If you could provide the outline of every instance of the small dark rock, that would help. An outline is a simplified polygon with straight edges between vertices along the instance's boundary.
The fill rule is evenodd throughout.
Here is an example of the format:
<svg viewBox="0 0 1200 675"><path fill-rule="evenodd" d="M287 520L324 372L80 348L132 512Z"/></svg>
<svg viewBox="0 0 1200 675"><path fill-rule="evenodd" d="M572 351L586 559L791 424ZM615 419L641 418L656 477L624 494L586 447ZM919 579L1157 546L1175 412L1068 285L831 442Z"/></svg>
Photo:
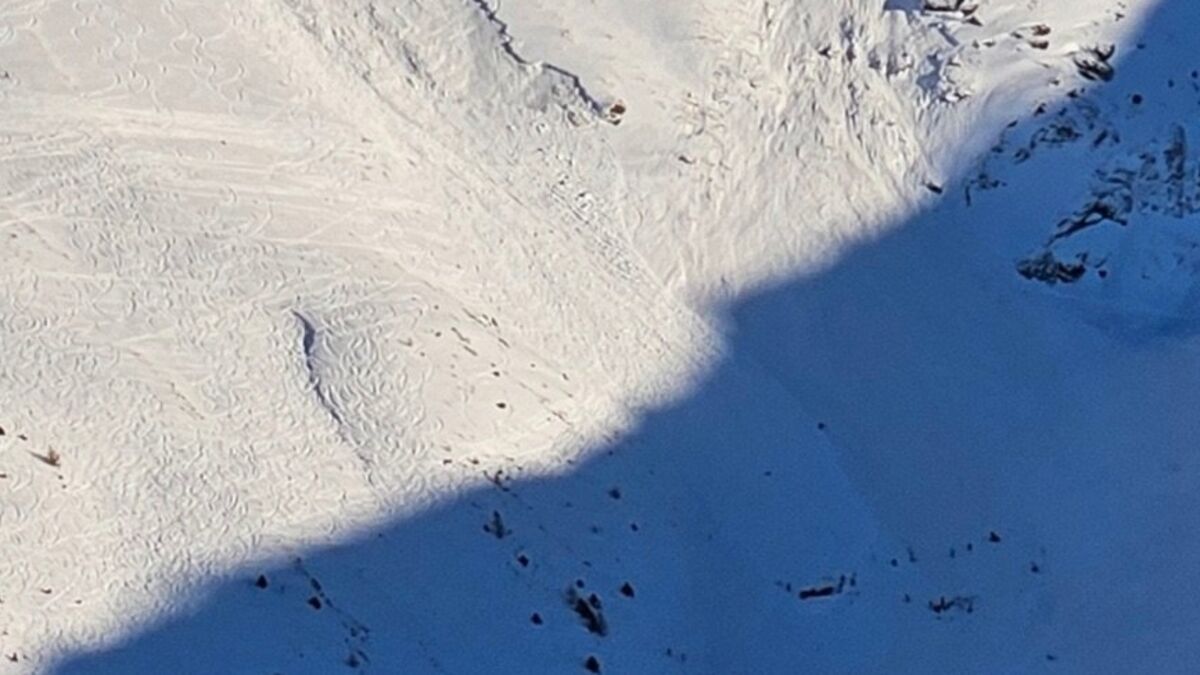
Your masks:
<svg viewBox="0 0 1200 675"><path fill-rule="evenodd" d="M922 4L922 9L926 11L935 12L951 12L960 11L965 3L965 0L925 0Z"/></svg>
<svg viewBox="0 0 1200 675"><path fill-rule="evenodd" d="M957 596L950 598L942 596L935 601L931 600L928 604L930 610L937 614L941 614L953 609L958 609L969 613L973 613L974 605L974 598L966 596Z"/></svg>
<svg viewBox="0 0 1200 675"><path fill-rule="evenodd" d="M830 585L803 589L799 593L799 599L804 600L819 598L830 597L834 595L837 589L834 585Z"/></svg>
<svg viewBox="0 0 1200 675"><path fill-rule="evenodd" d="M1075 57L1075 65L1080 75L1086 79L1094 81L1110 81L1115 77L1115 72L1110 60L1115 52L1115 47L1111 45L1105 47L1093 47L1085 50Z"/></svg>
<svg viewBox="0 0 1200 675"><path fill-rule="evenodd" d="M309 598L307 602L313 609L318 610L322 609L322 602L320 598L314 595Z"/></svg>
<svg viewBox="0 0 1200 675"><path fill-rule="evenodd" d="M589 632L603 637L607 635L608 627L600 608L600 600L594 593L586 600L577 594L574 589L569 589L567 595L568 603L580 618Z"/></svg>
<svg viewBox="0 0 1200 675"><path fill-rule="evenodd" d="M263 589L268 588L269 584L267 577L264 575L259 575L253 584L258 588Z"/></svg>
<svg viewBox="0 0 1200 675"><path fill-rule="evenodd" d="M599 659L593 655L589 655L585 661L584 666L587 671L594 673L601 673L601 665Z"/></svg>
<svg viewBox="0 0 1200 675"><path fill-rule="evenodd" d="M491 519L483 527L484 531L490 533L498 539L502 539L513 532L505 525L502 517L499 511L493 511Z"/></svg>

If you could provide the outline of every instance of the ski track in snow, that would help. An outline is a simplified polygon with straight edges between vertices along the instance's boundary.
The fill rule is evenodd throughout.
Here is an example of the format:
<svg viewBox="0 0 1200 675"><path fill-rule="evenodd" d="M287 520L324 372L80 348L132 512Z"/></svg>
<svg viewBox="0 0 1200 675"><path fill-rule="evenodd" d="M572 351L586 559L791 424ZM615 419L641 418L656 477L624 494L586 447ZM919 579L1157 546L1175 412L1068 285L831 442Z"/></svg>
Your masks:
<svg viewBox="0 0 1200 675"><path fill-rule="evenodd" d="M503 672L779 672L1068 671L1131 666L1134 646L1159 673L1180 665L1190 627L1187 526L1197 501L1189 373L1194 371L1198 175L1195 64L1175 30L1198 13L1177 3L996 1L972 11L925 12L915 3L609 3L264 0L260 2L21 0L0 7L0 348L0 672L115 672L165 667L182 672L469 672L490 661ZM179 647L209 640L218 653L177 664ZM1113 43L1114 83L1097 82L1097 57ZM1158 616L1134 626L1124 609Z"/></svg>

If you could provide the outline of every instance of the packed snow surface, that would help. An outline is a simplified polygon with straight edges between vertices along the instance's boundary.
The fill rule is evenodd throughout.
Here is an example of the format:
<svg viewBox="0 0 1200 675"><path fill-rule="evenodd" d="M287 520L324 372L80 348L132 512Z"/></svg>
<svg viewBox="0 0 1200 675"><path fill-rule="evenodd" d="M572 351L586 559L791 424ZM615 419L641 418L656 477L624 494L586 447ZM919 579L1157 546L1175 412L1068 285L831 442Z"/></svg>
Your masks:
<svg viewBox="0 0 1200 675"><path fill-rule="evenodd" d="M1200 670L1200 72L1200 3L1188 0L506 0L4 0L0 19L0 673L1193 673Z"/></svg>

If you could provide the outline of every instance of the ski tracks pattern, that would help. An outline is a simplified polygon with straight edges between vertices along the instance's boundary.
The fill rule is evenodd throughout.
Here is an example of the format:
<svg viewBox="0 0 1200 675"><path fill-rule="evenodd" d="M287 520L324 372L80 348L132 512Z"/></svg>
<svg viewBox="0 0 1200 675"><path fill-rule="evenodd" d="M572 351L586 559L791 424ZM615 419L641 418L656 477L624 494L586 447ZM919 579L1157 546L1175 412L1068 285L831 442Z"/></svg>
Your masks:
<svg viewBox="0 0 1200 675"><path fill-rule="evenodd" d="M696 335L696 317L656 295L653 277L629 246L620 203L625 196L595 107L558 72L510 59L493 33L481 45L454 36L496 30L474 5L389 14L367 2L336 9L295 3L103 2L73 1L9 3L0 13L0 98L7 108L0 134L0 250L6 258L0 302L0 427L0 530L3 648L35 670L58 650L112 639L152 618L179 611L195 585L247 562L281 555L486 479L479 465L502 459L550 469L622 420L618 394L654 390L687 361L685 344ZM480 77L497 81L494 100L462 105L453 87ZM510 120L501 138L473 120L499 114ZM328 31L328 12L358 13L335 21L363 33ZM468 139L469 155L436 142L457 133ZM417 48L443 38L458 46L437 55Z"/></svg>

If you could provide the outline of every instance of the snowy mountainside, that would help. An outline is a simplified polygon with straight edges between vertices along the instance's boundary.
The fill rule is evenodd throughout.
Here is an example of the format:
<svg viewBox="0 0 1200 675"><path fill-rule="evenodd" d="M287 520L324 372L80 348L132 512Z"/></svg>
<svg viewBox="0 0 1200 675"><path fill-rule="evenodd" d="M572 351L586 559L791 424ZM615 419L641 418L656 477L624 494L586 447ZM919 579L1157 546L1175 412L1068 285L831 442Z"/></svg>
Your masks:
<svg viewBox="0 0 1200 675"><path fill-rule="evenodd" d="M1197 134L1194 115L1200 104L1200 74L1190 59L1191 41L1183 24L1175 24L1126 47L1131 52L1105 75L1111 82L1090 74L1061 101L1038 103L1034 120L1006 132L988 154L977 175L969 179L966 191L1019 190L1033 210L1025 224L1014 227L1030 249L1017 268L1024 277L1053 285L1063 284L1062 292L1100 308L1110 320L1120 315L1156 330L1186 328L1195 304L1196 239L1191 221L1199 210L1196 193L1200 190L1200 171L1192 138ZM1101 56L1115 50L1115 44L1085 52L1075 60L1082 73ZM1029 181L1052 175L1038 186ZM1020 184L1006 186L1009 174Z"/></svg>
<svg viewBox="0 0 1200 675"><path fill-rule="evenodd" d="M1197 79L1188 31L1200 11L1176 0L723 2L314 0L113 2L27 0L0 7L0 183L6 265L0 279L0 673L661 672L1190 672L1200 658L1193 643L1198 477L1194 342Z"/></svg>
<svg viewBox="0 0 1200 675"><path fill-rule="evenodd" d="M649 261L672 284L704 294L724 278L732 293L829 257L830 253L904 215L926 196L925 183L939 184L956 175L989 145L997 128L1046 98L1061 98L1075 70L1071 59L1084 45L1115 39L1138 27L1121 2L999 3L972 13L919 11L907 4L855 1L820 12L803 3L766 3L752 11L734 12L719 4L662 5L651 22L636 19L637 6L563 8L554 3L521 2L507 9L514 34L530 34L516 49L548 58L582 75L597 97L625 101L632 112L612 142L637 161L625 170L654 187L642 192L650 202L637 205L639 227L636 239L644 250L659 252ZM779 229L775 213L813 213L800 234ZM628 45L661 45L660 51L629 63L620 57ZM843 200L831 204L815 186L836 186ZM1034 37L1037 27L1052 24L1053 39ZM545 25L549 20L572 27L556 36ZM679 37L680 26L694 26L695 38ZM678 208L678 193L689 194L689 209ZM659 245L665 236L684 247Z"/></svg>

